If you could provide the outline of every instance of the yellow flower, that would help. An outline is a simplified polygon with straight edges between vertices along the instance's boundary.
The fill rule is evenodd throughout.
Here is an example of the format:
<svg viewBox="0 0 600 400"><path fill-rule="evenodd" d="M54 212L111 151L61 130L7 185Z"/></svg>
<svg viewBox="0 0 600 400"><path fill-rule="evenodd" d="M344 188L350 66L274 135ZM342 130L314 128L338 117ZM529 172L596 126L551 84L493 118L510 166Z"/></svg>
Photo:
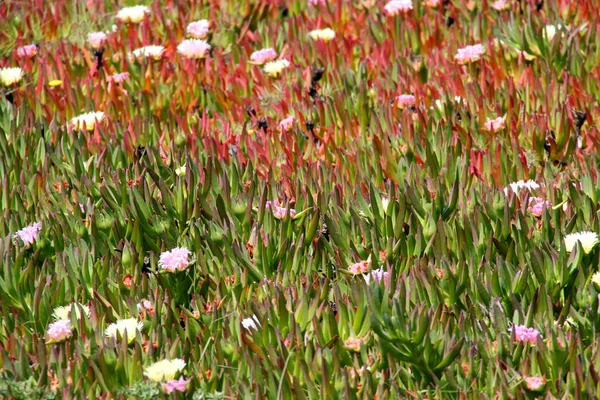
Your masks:
<svg viewBox="0 0 600 400"><path fill-rule="evenodd" d="M140 5L136 5L138 6L126 7L122 8L118 13L116 18L126 23L139 23L144 19L145 15L150 13L150 9L146 6Z"/></svg>
<svg viewBox="0 0 600 400"><path fill-rule="evenodd" d="M52 80L47 84L51 87L54 87L62 85L62 80Z"/></svg>
<svg viewBox="0 0 600 400"><path fill-rule="evenodd" d="M309 32L309 36L314 40L322 40L326 42L331 40L335 37L335 33L332 29L328 28L324 29L322 29L314 30Z"/></svg>
<svg viewBox="0 0 600 400"><path fill-rule="evenodd" d="M141 331L143 327L143 323L134 318L119 320L115 323L110 324L105 331L105 335L110 338L118 339L127 332L127 342L132 343L135 339L136 335L136 331Z"/></svg>
<svg viewBox="0 0 600 400"><path fill-rule="evenodd" d="M4 68L0 69L0 82L2 85L7 87L13 84L17 83L21 81L24 75L24 73L22 69L18 67L12 68Z"/></svg>
<svg viewBox="0 0 600 400"><path fill-rule="evenodd" d="M283 60L279 60L266 63L263 68L264 72L268 75L272 77L279 77L283 70L289 67L290 63L288 60L282 59Z"/></svg>
<svg viewBox="0 0 600 400"><path fill-rule="evenodd" d="M156 382L167 381L175 379L178 374L185 368L186 364L183 359L178 358L171 360L163 360L154 363L145 368L144 373L145 376L152 381Z"/></svg>

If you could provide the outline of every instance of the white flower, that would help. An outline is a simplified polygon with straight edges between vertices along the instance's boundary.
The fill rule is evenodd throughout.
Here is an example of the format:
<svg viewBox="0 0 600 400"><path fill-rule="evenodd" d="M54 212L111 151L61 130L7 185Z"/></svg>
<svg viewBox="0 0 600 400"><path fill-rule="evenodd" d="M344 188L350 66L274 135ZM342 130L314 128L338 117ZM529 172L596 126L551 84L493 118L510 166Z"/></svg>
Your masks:
<svg viewBox="0 0 600 400"><path fill-rule="evenodd" d="M564 239L565 243L565 249L569 254L575 247L577 242L580 242L583 249L586 254L590 253L595 246L599 241L598 233L589 231L585 231L583 232L579 232L567 235Z"/></svg>
<svg viewBox="0 0 600 400"><path fill-rule="evenodd" d="M543 30L542 33L543 37L549 42L551 42L555 36L558 31L562 30L563 26L562 24L558 24L556 25L546 25Z"/></svg>
<svg viewBox="0 0 600 400"><path fill-rule="evenodd" d="M309 32L309 36L314 40L322 40L326 42L331 40L335 37L335 33L332 29L328 28L324 29L313 30Z"/></svg>
<svg viewBox="0 0 600 400"><path fill-rule="evenodd" d="M266 63L263 68L264 72L268 75L272 77L278 77L284 69L288 68L290 64L291 63L287 60L283 59Z"/></svg>
<svg viewBox="0 0 600 400"><path fill-rule="evenodd" d="M85 305L77 303L73 303L68 305L55 308L52 315L56 320L69 319L72 310L75 310L75 315L76 319L80 319L81 315L79 307L83 308L84 313L88 319L90 316L90 308Z"/></svg>
<svg viewBox="0 0 600 400"><path fill-rule="evenodd" d="M80 131L85 129L89 131L94 130L96 123L102 122L106 115L102 112L88 112L76 117L72 118L70 122L71 126L75 129Z"/></svg>
<svg viewBox="0 0 600 400"><path fill-rule="evenodd" d="M176 375L182 371L186 367L186 363L183 359L178 358L171 360L162 360L154 363L150 365L144 369L144 375L149 379L154 382L168 381L174 379L175 379Z"/></svg>
<svg viewBox="0 0 600 400"><path fill-rule="evenodd" d="M22 69L18 67L12 68L4 68L0 69L0 82L2 85L7 87L13 84L17 83L21 81L24 75L24 73Z"/></svg>
<svg viewBox="0 0 600 400"><path fill-rule="evenodd" d="M150 45L139 48L135 50L131 53L133 57L138 58L146 57L150 57L158 61L162 56L165 49L164 46L158 45Z"/></svg>
<svg viewBox="0 0 600 400"><path fill-rule="evenodd" d="M386 213L389 205L390 201L388 198L384 197L382 197L381 200L384 213Z"/></svg>
<svg viewBox="0 0 600 400"><path fill-rule="evenodd" d="M134 318L119 320L115 323L110 324L105 331L105 335L110 338L119 339L127 332L127 342L132 343L135 339L136 335L136 331L141 331L143 327L143 323Z"/></svg>
<svg viewBox="0 0 600 400"><path fill-rule="evenodd" d="M259 328L260 324L255 314L254 316L253 314L252 318L246 318L241 321L243 327L249 331L251 331L251 329L258 331L258 326Z"/></svg>
<svg viewBox="0 0 600 400"><path fill-rule="evenodd" d="M145 15L150 13L150 9L146 6L140 5L136 5L138 6L126 7L122 8L117 14L116 18L123 22L128 23L139 23L144 19Z"/></svg>
<svg viewBox="0 0 600 400"><path fill-rule="evenodd" d="M530 180L526 181L520 180L519 181L511 183L506 187L505 186L504 191L505 195L508 195L509 189L508 191L509 187L515 194L518 194L521 189L526 189L529 191L537 189L541 186L535 182L536 181Z"/></svg>
<svg viewBox="0 0 600 400"><path fill-rule="evenodd" d="M596 287L600 288L600 272L597 272L592 275L591 281Z"/></svg>
<svg viewBox="0 0 600 400"><path fill-rule="evenodd" d="M186 173L186 166L185 164L175 170L176 175L179 176L184 176Z"/></svg>

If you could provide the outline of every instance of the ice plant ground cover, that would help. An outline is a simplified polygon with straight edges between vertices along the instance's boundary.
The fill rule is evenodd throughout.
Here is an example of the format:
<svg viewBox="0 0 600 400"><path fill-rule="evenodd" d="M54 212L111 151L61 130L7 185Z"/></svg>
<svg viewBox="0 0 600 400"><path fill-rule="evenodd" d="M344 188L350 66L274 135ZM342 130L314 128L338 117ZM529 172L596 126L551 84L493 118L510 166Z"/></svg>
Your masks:
<svg viewBox="0 0 600 400"><path fill-rule="evenodd" d="M598 1L396 1L398 12L386 10L389 1L311 0L70 1L0 1L0 337L0 398L239 399L392 398L596 398L600 382L599 227L600 13Z"/></svg>

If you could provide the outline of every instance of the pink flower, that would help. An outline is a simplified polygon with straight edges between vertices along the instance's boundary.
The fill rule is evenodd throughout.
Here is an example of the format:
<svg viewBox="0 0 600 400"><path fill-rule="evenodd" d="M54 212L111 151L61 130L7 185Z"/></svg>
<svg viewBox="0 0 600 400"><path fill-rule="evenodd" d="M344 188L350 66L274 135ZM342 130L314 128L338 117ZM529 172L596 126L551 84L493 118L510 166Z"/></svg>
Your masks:
<svg viewBox="0 0 600 400"><path fill-rule="evenodd" d="M543 387L546 383L546 378L542 376L533 376L529 377L525 377L523 378L525 383L528 390L533 391L537 391L543 388Z"/></svg>
<svg viewBox="0 0 600 400"><path fill-rule="evenodd" d="M412 0L391 0L384 6L384 10L388 16L394 16L400 13L404 13L408 12L413 9Z"/></svg>
<svg viewBox="0 0 600 400"><path fill-rule="evenodd" d="M543 209L551 207L551 203L541 198L537 197L530 197L529 200L528 209L531 214L535 216L541 216L543 213Z"/></svg>
<svg viewBox="0 0 600 400"><path fill-rule="evenodd" d="M416 99L414 95L403 94L396 97L396 103L398 108L403 109L407 107L408 106L414 106L416 103Z"/></svg>
<svg viewBox="0 0 600 400"><path fill-rule="evenodd" d="M369 284L372 278L376 282L381 283L382 278L387 286L390 282L391 277L389 272L383 270L383 268L378 268L380 269L373 270L369 273L371 274L364 275L364 278L367 284Z"/></svg>
<svg viewBox="0 0 600 400"><path fill-rule="evenodd" d="M289 210L290 217L292 218L296 215L296 211L293 209L289 208L281 207L279 202L278 200L274 200L272 201L267 201L265 204L265 208L270 209L271 209L274 216L278 219L283 219L287 214Z"/></svg>
<svg viewBox="0 0 600 400"><path fill-rule="evenodd" d="M124 72L116 74L108 77L108 80L113 82L116 83L122 83L127 79L129 78L129 73L127 72Z"/></svg>
<svg viewBox="0 0 600 400"><path fill-rule="evenodd" d="M505 124L505 117L503 116L495 119L486 121L484 125L486 130L487 130L491 132L496 132L504 128Z"/></svg>
<svg viewBox="0 0 600 400"><path fill-rule="evenodd" d="M348 266L348 271L355 275L364 273L368 272L370 261L366 260L367 261L361 261L352 265Z"/></svg>
<svg viewBox="0 0 600 400"><path fill-rule="evenodd" d="M426 0L423 4L428 7L435 8L439 6L440 4L440 0Z"/></svg>
<svg viewBox="0 0 600 400"><path fill-rule="evenodd" d="M169 394L175 391L185 392L187 388L187 384L191 381L187 380L180 376L179 380L171 380L162 383L162 386L166 393Z"/></svg>
<svg viewBox="0 0 600 400"><path fill-rule="evenodd" d="M48 344L56 343L60 343L66 340L72 336L71 324L70 320L66 319L62 319L50 324L46 333L47 341Z"/></svg>
<svg viewBox="0 0 600 400"><path fill-rule="evenodd" d="M17 50L17 54L19 57L28 58L34 57L37 53L37 47L34 43L30 45L26 45L18 48Z"/></svg>
<svg viewBox="0 0 600 400"><path fill-rule="evenodd" d="M524 325L517 325L513 327L516 342L526 343L528 342L532 344L536 344L538 338L542 337L541 336L539 331L533 328L529 328Z"/></svg>
<svg viewBox="0 0 600 400"><path fill-rule="evenodd" d="M202 39L206 37L210 30L210 25L208 20L200 20L191 23L188 25L186 30L188 34L194 38L198 39Z"/></svg>
<svg viewBox="0 0 600 400"><path fill-rule="evenodd" d="M506 9L509 7L509 3L507 1L503 0L497 0L492 4L492 8L497 9L495 10L501 11Z"/></svg>
<svg viewBox="0 0 600 400"><path fill-rule="evenodd" d="M182 271L188 268L189 262L188 256L192 254L190 250L184 247L178 247L171 250L162 253L159 259L158 265L164 270L169 272Z"/></svg>
<svg viewBox="0 0 600 400"><path fill-rule="evenodd" d="M184 56L191 59L201 59L206 57L207 53L211 47L206 41L197 39L186 39L181 42L177 47L177 51Z"/></svg>
<svg viewBox="0 0 600 400"><path fill-rule="evenodd" d="M42 224L39 222L35 222L20 230L15 234L13 238L15 239L19 238L23 242L26 247L31 244L37 239L42 228Z"/></svg>
<svg viewBox="0 0 600 400"><path fill-rule="evenodd" d="M258 51L253 52L251 55L250 59L252 63L261 65L267 62L271 61L277 57L277 54L273 48L266 48Z"/></svg>
<svg viewBox="0 0 600 400"><path fill-rule="evenodd" d="M279 125L279 129L282 131L289 131L292 127L295 120L296 119L292 116L290 116L280 121Z"/></svg>
<svg viewBox="0 0 600 400"><path fill-rule="evenodd" d="M475 44L477 45L467 46L458 50L455 58L459 64L465 64L473 62L479 60L485 52L484 46L480 44Z"/></svg>
<svg viewBox="0 0 600 400"><path fill-rule="evenodd" d="M102 48L107 38L107 35L103 32L96 32L92 33L88 33L88 42L93 49L98 49Z"/></svg>
<svg viewBox="0 0 600 400"><path fill-rule="evenodd" d="M311 5L315 6L320 5L325 6L327 4L327 0L308 0L308 3Z"/></svg>

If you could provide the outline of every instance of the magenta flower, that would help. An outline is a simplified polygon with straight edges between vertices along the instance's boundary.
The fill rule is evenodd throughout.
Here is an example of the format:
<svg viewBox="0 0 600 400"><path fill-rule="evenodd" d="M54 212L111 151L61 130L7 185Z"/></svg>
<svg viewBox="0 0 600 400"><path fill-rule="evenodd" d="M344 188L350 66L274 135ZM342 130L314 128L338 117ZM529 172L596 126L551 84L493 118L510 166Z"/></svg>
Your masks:
<svg viewBox="0 0 600 400"><path fill-rule="evenodd" d="M23 242L26 247L31 244L37 239L42 228L42 224L39 222L35 222L20 230L14 235L13 239L19 239Z"/></svg>
<svg viewBox="0 0 600 400"><path fill-rule="evenodd" d="M260 65L264 64L267 62L271 61L277 57L277 54L273 48L266 48L254 52L251 54L250 59L252 63Z"/></svg>
<svg viewBox="0 0 600 400"><path fill-rule="evenodd" d="M414 95L403 94L396 97L396 103L398 108L403 109L407 107L408 106L414 106L416 103L416 99Z"/></svg>
<svg viewBox="0 0 600 400"><path fill-rule="evenodd" d="M537 197L530 197L529 200L528 209L531 214L535 216L541 216L543 213L543 209L551 207L551 203L541 198Z"/></svg>
<svg viewBox="0 0 600 400"><path fill-rule="evenodd" d="M515 325L513 328L516 342L526 343L528 342L532 344L536 344L538 338L542 337L541 336L539 331L533 328L529 328L524 325Z"/></svg>
<svg viewBox="0 0 600 400"><path fill-rule="evenodd" d="M280 121L280 122L278 126L281 131L289 131L292 127L295 120L296 119L292 116L290 116Z"/></svg>
<svg viewBox="0 0 600 400"><path fill-rule="evenodd" d="M413 8L412 0L392 0L387 3L384 8L385 13L390 16L394 16L400 13L405 13L411 11Z"/></svg>
<svg viewBox="0 0 600 400"><path fill-rule="evenodd" d="M158 263L159 267L166 271L171 272L182 271L188 268L190 262L188 257L192 254L190 250L184 247L178 247L169 251L163 252L160 257Z"/></svg>
<svg viewBox="0 0 600 400"><path fill-rule="evenodd" d="M50 324L46 333L47 340L47 344L60 343L66 340L72 336L71 324L70 320L66 319L62 319Z"/></svg>
<svg viewBox="0 0 600 400"><path fill-rule="evenodd" d="M122 83L127 79L129 78L129 73L127 72L123 72L121 73L115 74L111 76L108 77L108 80L115 83Z"/></svg>
<svg viewBox="0 0 600 400"><path fill-rule="evenodd" d="M477 45L467 46L458 50L455 56L456 61L460 64L465 64L473 62L479 60L485 52L485 47L480 44L475 44Z"/></svg>
<svg viewBox="0 0 600 400"><path fill-rule="evenodd" d="M34 43L30 45L26 45L18 48L17 51L17 56L25 58L29 58L34 57L37 53L37 47Z"/></svg>
<svg viewBox="0 0 600 400"><path fill-rule="evenodd" d="M175 391L185 392L187 388L187 384L191 381L190 380L186 380L182 377L180 377L179 380L171 380L162 383L162 386L166 393L169 394Z"/></svg>
<svg viewBox="0 0 600 400"><path fill-rule="evenodd" d="M88 42L93 49L98 49L102 48L107 38L107 35L103 32L96 32L92 33L88 33Z"/></svg>
<svg viewBox="0 0 600 400"><path fill-rule="evenodd" d="M210 24L208 20L201 20L190 23L186 30L188 34L192 37L197 39L201 39L205 38L208 34L210 30Z"/></svg>
<svg viewBox="0 0 600 400"><path fill-rule="evenodd" d="M192 59L200 59L205 58L207 54L211 47L206 41L198 39L186 39L181 42L177 47L177 51L185 57Z"/></svg>

